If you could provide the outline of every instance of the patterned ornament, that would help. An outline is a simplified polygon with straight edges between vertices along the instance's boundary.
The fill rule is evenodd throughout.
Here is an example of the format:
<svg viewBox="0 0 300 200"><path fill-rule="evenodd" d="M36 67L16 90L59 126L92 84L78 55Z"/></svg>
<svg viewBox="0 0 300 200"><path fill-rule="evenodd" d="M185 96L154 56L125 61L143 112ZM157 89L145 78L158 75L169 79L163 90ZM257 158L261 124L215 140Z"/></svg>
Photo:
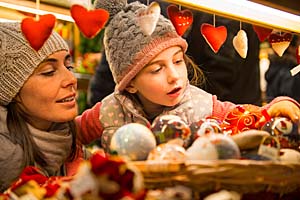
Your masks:
<svg viewBox="0 0 300 200"><path fill-rule="evenodd" d="M261 26L252 25L253 29L256 33L260 41L261 42L262 42L267 39L273 30L268 28L260 27Z"/></svg>
<svg viewBox="0 0 300 200"><path fill-rule="evenodd" d="M300 143L300 134L299 125L293 122L289 119L285 117L274 117L276 118L272 118L267 122L265 124L261 129L268 132L273 136L277 137L280 143L281 148L289 148L294 149L299 151Z"/></svg>
<svg viewBox="0 0 300 200"><path fill-rule="evenodd" d="M105 25L109 18L109 14L106 10L102 9L88 10L84 7L81 5L75 4L71 6L71 15L79 29L85 37L89 38L90 39L94 38L101 30Z"/></svg>
<svg viewBox="0 0 300 200"><path fill-rule="evenodd" d="M259 121L261 119L262 115L261 109L257 106L248 104L244 105L241 105L236 107L226 114L224 121L230 124L231 126L231 131L232 129L231 135L237 134L244 131L252 129L257 129L256 125Z"/></svg>
<svg viewBox="0 0 300 200"><path fill-rule="evenodd" d="M154 149L149 153L147 160L163 161L182 162L186 161L186 150L181 146L177 144L171 143L163 143L161 144L160 144Z"/></svg>
<svg viewBox="0 0 300 200"><path fill-rule="evenodd" d="M169 5L167 8L167 12L168 16L175 28L177 33L181 36L183 35L193 22L193 17L192 12L186 9L184 10L179 10L177 6L175 5Z"/></svg>
<svg viewBox="0 0 300 200"><path fill-rule="evenodd" d="M205 23L204 22L201 26L201 33L206 41L214 52L217 53L223 44L226 40L227 36L227 28L224 26L214 27L213 25Z"/></svg>
<svg viewBox="0 0 300 200"><path fill-rule="evenodd" d="M137 22L144 34L149 35L151 35L155 29L156 26L160 15L161 10L159 4L156 2L152 2L147 8L138 12L136 18Z"/></svg>
<svg viewBox="0 0 300 200"><path fill-rule="evenodd" d="M173 115L163 115L163 116L156 117L151 126L151 129L156 138L157 144L165 143L176 138L179 138L183 140L183 147L188 147L191 143L191 132L190 128L179 116Z"/></svg>
<svg viewBox="0 0 300 200"><path fill-rule="evenodd" d="M243 30L239 30L239 31L235 37L233 39L233 45L235 49L239 54L242 58L246 58L248 49L248 40L246 32Z"/></svg>
<svg viewBox="0 0 300 200"><path fill-rule="evenodd" d="M24 18L21 23L21 29L25 37L31 46L31 47L37 51L39 50L50 36L55 25L56 19L54 15L50 14L45 14L47 15L43 15L39 16L39 20L36 20L32 18Z"/></svg>
<svg viewBox="0 0 300 200"><path fill-rule="evenodd" d="M269 42L271 45L274 51L281 57L285 51L289 46L292 39L292 34L290 33L286 33L283 35L281 35L274 33L269 36Z"/></svg>

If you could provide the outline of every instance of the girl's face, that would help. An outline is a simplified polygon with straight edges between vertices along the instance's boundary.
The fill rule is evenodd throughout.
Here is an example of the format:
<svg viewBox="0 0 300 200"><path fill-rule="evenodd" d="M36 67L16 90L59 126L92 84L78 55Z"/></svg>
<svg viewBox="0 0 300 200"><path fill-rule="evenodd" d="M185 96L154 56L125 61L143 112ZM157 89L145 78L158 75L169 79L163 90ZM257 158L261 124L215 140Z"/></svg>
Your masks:
<svg viewBox="0 0 300 200"><path fill-rule="evenodd" d="M131 82L127 88L127 91L131 93L137 93L144 106L151 104L157 104L161 106L173 106L179 103L183 96L186 87L188 82L187 70L186 65L184 59L184 54L182 50L179 46L175 46L167 49L163 51L159 54L147 65L143 68Z"/></svg>
<svg viewBox="0 0 300 200"><path fill-rule="evenodd" d="M77 80L72 73L71 58L70 54L66 51L60 51L51 55L43 61L25 83L16 98L18 102L20 102L22 110L27 114L29 121L33 126L42 130L47 130L53 122L64 122L72 120L77 114L77 105L75 97L77 86Z"/></svg>

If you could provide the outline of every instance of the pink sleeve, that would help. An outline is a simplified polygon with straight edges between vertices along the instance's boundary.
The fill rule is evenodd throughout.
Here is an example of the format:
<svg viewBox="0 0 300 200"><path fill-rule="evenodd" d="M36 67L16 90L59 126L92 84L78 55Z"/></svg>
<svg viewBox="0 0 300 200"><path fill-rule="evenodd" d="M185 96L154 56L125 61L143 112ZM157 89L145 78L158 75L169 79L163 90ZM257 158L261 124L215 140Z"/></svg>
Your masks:
<svg viewBox="0 0 300 200"><path fill-rule="evenodd" d="M285 101L283 100L288 101L290 101L294 103L300 108L300 106L299 102L298 102L295 100L289 97L285 96L279 96L281 97L277 97L273 99L270 103L265 105L265 106L262 107L266 109L267 109L272 105L275 103L279 102L280 101Z"/></svg>
<svg viewBox="0 0 300 200"><path fill-rule="evenodd" d="M231 102L227 101L225 101L223 102L218 100L216 95L213 95L212 98L213 102L213 106L212 115L213 117L217 117L219 119L224 120L225 117L227 113L235 107L238 105Z"/></svg>
<svg viewBox="0 0 300 200"><path fill-rule="evenodd" d="M96 139L101 137L103 131L103 127L101 125L99 120L99 116L101 104L101 102L96 103L92 108L86 110L79 116L75 119L78 132L77 139L83 144L88 144L95 140Z"/></svg>

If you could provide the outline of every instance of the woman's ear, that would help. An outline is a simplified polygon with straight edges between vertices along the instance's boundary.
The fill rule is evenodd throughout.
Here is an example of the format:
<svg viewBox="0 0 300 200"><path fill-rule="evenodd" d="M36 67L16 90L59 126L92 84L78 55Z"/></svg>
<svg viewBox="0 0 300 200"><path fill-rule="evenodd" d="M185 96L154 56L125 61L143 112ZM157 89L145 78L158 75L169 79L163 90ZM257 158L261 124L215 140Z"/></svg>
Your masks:
<svg viewBox="0 0 300 200"><path fill-rule="evenodd" d="M131 82L130 85L129 83L125 89L126 91L133 94L137 92L137 90L134 86L134 84L133 86Z"/></svg>

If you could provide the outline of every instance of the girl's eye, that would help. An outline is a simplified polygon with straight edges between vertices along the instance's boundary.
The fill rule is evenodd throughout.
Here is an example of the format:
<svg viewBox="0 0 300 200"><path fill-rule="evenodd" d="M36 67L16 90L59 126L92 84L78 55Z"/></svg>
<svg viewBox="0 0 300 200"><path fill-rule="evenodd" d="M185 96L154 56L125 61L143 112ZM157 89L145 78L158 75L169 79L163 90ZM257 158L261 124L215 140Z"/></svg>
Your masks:
<svg viewBox="0 0 300 200"><path fill-rule="evenodd" d="M162 68L163 67L159 67L155 68L155 69L150 72L152 73L158 73Z"/></svg>
<svg viewBox="0 0 300 200"><path fill-rule="evenodd" d="M184 60L183 59L179 59L174 62L177 64L181 64Z"/></svg>

